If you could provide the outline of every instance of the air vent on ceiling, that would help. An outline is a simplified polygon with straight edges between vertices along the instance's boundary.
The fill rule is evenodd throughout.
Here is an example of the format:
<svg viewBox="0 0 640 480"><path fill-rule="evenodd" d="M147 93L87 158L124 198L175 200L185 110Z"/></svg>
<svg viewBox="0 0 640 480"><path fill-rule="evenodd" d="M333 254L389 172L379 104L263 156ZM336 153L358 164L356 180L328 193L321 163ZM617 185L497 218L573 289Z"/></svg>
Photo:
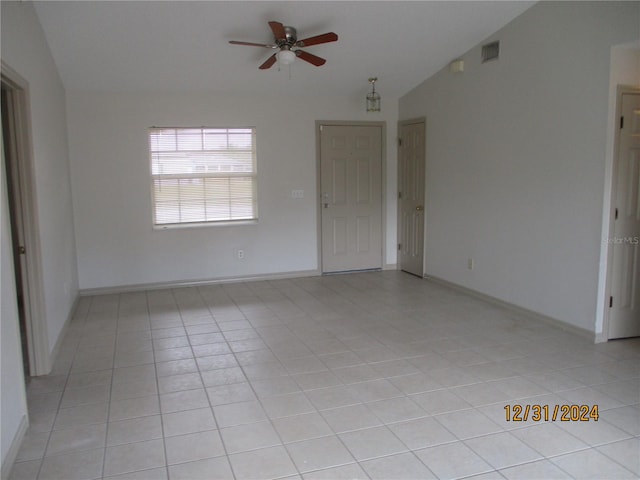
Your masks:
<svg viewBox="0 0 640 480"><path fill-rule="evenodd" d="M487 61L495 60L499 58L499 41L495 41L490 43L483 46L482 49L482 63L489 62Z"/></svg>

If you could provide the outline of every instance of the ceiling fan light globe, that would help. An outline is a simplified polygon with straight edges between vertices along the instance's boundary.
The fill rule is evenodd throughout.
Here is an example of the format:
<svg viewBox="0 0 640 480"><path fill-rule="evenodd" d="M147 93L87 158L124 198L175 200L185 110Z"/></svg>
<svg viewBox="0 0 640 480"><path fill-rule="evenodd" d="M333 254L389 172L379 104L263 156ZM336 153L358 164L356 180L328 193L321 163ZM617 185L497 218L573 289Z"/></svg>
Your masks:
<svg viewBox="0 0 640 480"><path fill-rule="evenodd" d="M281 50L281 51L277 53L277 57L278 61L281 65L288 65L292 64L295 60L296 59L296 55L293 51L289 50Z"/></svg>

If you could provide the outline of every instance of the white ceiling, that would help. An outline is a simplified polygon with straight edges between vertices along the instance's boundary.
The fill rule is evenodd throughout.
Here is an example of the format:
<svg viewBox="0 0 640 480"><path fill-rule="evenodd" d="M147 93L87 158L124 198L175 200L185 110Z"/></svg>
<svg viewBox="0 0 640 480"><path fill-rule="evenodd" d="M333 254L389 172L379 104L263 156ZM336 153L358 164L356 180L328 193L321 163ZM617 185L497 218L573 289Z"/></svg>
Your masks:
<svg viewBox="0 0 640 480"><path fill-rule="evenodd" d="M63 81L67 90L116 91L202 91L267 95L361 95L369 89L367 77L379 77L377 88L384 97L399 97L480 42L527 9L535 2L515 1L372 1L252 1L41 1L34 4ZM273 51L266 49L228 44L229 39L272 44L273 38L268 23L272 19L297 28L299 39L333 31L339 35L339 42L307 47L309 52L327 59L325 66L315 67L298 59L292 66L261 71L257 68Z"/></svg>

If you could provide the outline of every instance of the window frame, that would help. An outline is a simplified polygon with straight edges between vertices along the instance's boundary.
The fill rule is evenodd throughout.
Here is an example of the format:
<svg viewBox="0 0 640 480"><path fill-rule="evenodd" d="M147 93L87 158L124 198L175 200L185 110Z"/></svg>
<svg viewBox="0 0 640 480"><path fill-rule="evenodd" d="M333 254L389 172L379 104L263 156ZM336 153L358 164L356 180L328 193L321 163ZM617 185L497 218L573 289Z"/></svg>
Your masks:
<svg viewBox="0 0 640 480"><path fill-rule="evenodd" d="M185 126L155 126L147 128L147 134L149 158L151 196L151 215L153 230L164 230L190 228L253 225L258 224L258 211L257 138L257 128L253 126L199 126L195 127ZM215 178L229 179L234 178L251 178L252 191L250 200L252 212L252 218L227 218L219 220L177 221L162 223L158 223L158 205L156 197L156 181L161 180L182 180ZM162 150L154 150L153 143L153 132L174 130L177 145L177 135L182 131L200 131L200 135L204 135L207 131L226 130L227 142L230 135L245 133L250 129L251 141L250 149L252 172L233 172L229 164L221 164L221 170L216 172L196 171L189 173L168 173L162 174L154 173L154 165L157 153ZM197 151L217 153L234 150L229 149L225 150L203 149ZM229 197L228 202L229 207L233 206L233 201ZM206 203L206 199L203 193L203 202ZM175 152L181 152L177 147ZM178 198L177 204L181 203Z"/></svg>

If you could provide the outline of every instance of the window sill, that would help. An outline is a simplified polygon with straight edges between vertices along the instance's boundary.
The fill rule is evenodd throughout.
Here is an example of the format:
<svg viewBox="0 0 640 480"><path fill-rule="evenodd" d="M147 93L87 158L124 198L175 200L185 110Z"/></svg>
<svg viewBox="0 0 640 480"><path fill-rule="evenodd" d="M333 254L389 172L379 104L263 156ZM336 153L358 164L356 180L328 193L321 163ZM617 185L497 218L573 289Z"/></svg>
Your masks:
<svg viewBox="0 0 640 480"><path fill-rule="evenodd" d="M156 225L152 226L154 231L179 230L183 229L202 228L234 227L256 225L258 224L258 219L253 220L231 221L212 222L190 223L176 224Z"/></svg>

